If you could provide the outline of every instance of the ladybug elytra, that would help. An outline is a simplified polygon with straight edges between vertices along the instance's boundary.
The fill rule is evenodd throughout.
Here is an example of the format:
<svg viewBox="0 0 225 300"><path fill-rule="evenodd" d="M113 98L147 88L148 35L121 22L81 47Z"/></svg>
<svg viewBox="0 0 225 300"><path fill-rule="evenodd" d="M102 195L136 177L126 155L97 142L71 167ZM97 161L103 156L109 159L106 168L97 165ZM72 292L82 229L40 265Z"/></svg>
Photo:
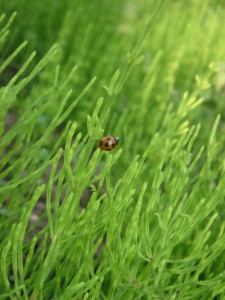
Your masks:
<svg viewBox="0 0 225 300"><path fill-rule="evenodd" d="M110 151L114 149L118 144L119 143L119 139L118 137L110 136L106 136L108 137L104 137L99 141L98 146L99 146L101 150L106 151Z"/></svg>

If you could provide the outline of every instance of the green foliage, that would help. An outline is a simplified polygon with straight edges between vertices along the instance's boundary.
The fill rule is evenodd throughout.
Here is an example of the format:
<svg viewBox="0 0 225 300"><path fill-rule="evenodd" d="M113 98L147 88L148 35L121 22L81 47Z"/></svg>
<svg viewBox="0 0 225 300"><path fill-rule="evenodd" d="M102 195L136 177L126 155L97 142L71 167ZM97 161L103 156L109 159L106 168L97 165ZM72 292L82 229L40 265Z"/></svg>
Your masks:
<svg viewBox="0 0 225 300"><path fill-rule="evenodd" d="M29 2L12 0L1 2L0 33L0 134L1 138L0 149L0 299L191 299L225 299L225 252L224 191L225 181L224 149L225 145L224 102L225 73L224 62L225 11L222 3L189 1L101 1L61 1ZM103 152L97 147L98 139L109 134L120 137L120 142L115 151Z"/></svg>

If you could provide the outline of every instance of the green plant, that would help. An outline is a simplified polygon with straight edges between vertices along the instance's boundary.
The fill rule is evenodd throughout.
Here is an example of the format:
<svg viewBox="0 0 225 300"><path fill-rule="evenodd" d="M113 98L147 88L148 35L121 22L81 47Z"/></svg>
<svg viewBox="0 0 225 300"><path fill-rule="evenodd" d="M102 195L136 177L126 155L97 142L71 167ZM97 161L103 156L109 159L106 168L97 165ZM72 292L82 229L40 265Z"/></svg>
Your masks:
<svg viewBox="0 0 225 300"><path fill-rule="evenodd" d="M206 1L200 5L191 0L184 3L173 1L160 1L157 5L151 0L144 3L138 1L113 3L104 0L101 7L96 3L66 1L66 6L56 5L51 12L51 2L46 0L46 6L22 1L12 2L18 10L7 22L4 14L0 20L2 25L0 44L2 52L0 71L2 84L0 91L1 142L0 181L1 206L0 239L0 299L224 299L225 288L224 219L223 205L225 192L224 157L224 104L221 100L224 92L224 7ZM103 135L111 133L120 136L121 142L115 151L105 153L99 150L96 143ZM13 21L19 23L21 11L28 5L34 19L24 17L24 21L14 29ZM42 41L44 49L51 49L40 59L32 47L39 47ZM1 5L6 12L12 9L7 1ZM29 44L21 40L35 33ZM46 30L45 14L50 18ZM56 10L61 19L56 23ZM14 44L15 50L9 54ZM26 27L26 19L30 26Z"/></svg>

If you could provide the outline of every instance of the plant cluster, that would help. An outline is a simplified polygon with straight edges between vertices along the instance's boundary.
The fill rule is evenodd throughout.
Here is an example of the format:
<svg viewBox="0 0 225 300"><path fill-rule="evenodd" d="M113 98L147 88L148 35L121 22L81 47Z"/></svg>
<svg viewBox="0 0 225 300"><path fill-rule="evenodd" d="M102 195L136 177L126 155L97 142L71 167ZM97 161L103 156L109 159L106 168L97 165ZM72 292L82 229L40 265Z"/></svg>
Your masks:
<svg viewBox="0 0 225 300"><path fill-rule="evenodd" d="M203 299L219 300L225 298L225 224L224 220L225 172L224 156L225 138L225 59L224 55L225 13L223 3L208 1L134 1L70 1L35 1L13 0L1 2L0 33L0 214L0 299L117 299L184 299L188 300ZM98 148L98 140L109 134L120 137L120 142L114 151L104 152Z"/></svg>

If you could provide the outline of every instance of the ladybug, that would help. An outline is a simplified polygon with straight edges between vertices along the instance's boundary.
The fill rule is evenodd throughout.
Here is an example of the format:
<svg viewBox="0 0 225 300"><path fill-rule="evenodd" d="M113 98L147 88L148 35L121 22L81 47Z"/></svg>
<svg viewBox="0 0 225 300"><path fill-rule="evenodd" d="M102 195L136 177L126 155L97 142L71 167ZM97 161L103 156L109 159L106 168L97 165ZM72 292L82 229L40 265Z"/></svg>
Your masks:
<svg viewBox="0 0 225 300"><path fill-rule="evenodd" d="M108 137L104 137L99 141L98 146L99 146L101 150L106 151L110 151L114 149L118 144L119 143L119 139L118 137L110 136L106 136Z"/></svg>

